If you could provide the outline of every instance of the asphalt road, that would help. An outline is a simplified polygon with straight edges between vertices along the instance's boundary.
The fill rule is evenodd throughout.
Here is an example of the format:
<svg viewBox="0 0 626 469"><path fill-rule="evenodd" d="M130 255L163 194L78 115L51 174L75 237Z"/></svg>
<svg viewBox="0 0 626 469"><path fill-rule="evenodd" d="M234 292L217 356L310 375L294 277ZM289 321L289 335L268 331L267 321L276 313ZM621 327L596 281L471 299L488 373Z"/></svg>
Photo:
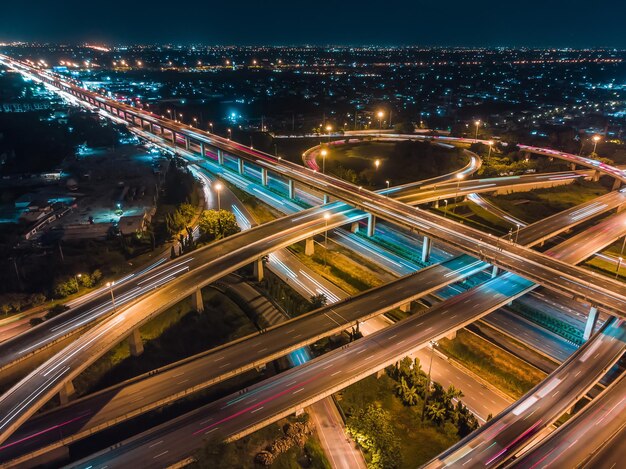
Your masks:
<svg viewBox="0 0 626 469"><path fill-rule="evenodd" d="M626 422L623 417L626 410L626 375L623 376L566 423L522 456L511 463L508 467L517 469L541 467L566 468L614 468L623 467L626 454L626 446L623 439L626 428Z"/></svg>

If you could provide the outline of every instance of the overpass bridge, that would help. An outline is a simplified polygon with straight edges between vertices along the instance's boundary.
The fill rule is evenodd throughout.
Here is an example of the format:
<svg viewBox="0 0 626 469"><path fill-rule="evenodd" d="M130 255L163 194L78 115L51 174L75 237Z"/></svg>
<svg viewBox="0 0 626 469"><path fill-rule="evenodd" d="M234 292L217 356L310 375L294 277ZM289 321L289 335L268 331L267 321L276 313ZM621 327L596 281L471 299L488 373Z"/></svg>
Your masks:
<svg viewBox="0 0 626 469"><path fill-rule="evenodd" d="M359 322L437 290L486 268L487 264L463 255L415 273L347 300L295 319L201 355L196 361L184 360L181 366L169 367L156 375L145 376L143 380L132 380L127 389L119 387L80 400L56 413L48 414L48 419L37 419L32 425L26 424L0 451L3 460L15 451L23 451L19 441L27 441L26 448L48 438L44 429L53 428L60 422L71 420L72 415L84 415L83 419L77 419L63 429L67 435L73 426L81 429L76 433L50 445L62 446L132 417L167 404L199 390L264 364L331 334L342 331ZM612 241L615 235L626 232L626 213L613 216L572 239L595 238L593 243L564 243L554 253L567 252L570 259L579 260ZM521 239L533 244L532 238L541 239L549 228L558 225L551 221L537 231L533 225L520 231ZM561 224L567 224L568 217L558 213L554 218L560 219ZM183 375L187 378L176 386L173 377ZM138 392L145 397L139 404L134 397ZM472 314L486 315L489 311L467 311ZM94 416L88 409L101 409ZM617 226L618 230L606 230L607 226ZM577 214L580 208L570 209L571 214ZM32 434L41 437L31 439ZM39 453L33 451L29 457Z"/></svg>
<svg viewBox="0 0 626 469"><path fill-rule="evenodd" d="M413 316L289 371L201 408L133 438L130 442L87 459L79 465L119 467L149 455L149 446L161 440L161 450L168 448L167 462L171 463L183 458L208 435L212 438L236 439L305 407L395 362L407 353L418 349L481 317L534 288L532 283L511 273L507 273L473 289L444 301L419 317ZM607 321L602 331L586 344L545 382L545 389L555 391L563 382L565 391L556 404L541 410L552 414L538 414L532 420L527 412L520 424L535 427L550 424L553 413L557 417L594 385L622 354L626 346L626 328L623 320ZM566 248L556 253L561 257L572 262L583 259L603 242L599 240L597 245L572 251ZM518 426L498 435L498 445L515 444L518 436L526 432ZM626 215L619 215L615 223L623 224Z"/></svg>

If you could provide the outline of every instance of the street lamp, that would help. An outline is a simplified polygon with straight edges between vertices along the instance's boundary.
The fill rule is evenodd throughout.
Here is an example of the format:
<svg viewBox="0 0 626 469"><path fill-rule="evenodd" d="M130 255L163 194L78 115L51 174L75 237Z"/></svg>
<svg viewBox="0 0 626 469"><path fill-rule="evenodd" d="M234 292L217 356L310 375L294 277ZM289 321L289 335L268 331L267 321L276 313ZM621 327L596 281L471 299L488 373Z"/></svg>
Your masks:
<svg viewBox="0 0 626 469"><path fill-rule="evenodd" d="M220 193L223 188L223 185L219 182L217 182L214 186L215 191L216 191L218 202L218 211L222 210L221 209Z"/></svg>
<svg viewBox="0 0 626 469"><path fill-rule="evenodd" d="M494 141L490 140L488 143L489 146L488 157L489 158L491 154L493 143L494 145Z"/></svg>
<svg viewBox="0 0 626 469"><path fill-rule="evenodd" d="M617 266L615 278L617 279L618 278L621 265L623 258L621 257L619 257Z"/></svg>
<svg viewBox="0 0 626 469"><path fill-rule="evenodd" d="M116 308L115 304L115 300L113 290L114 282L107 282L106 286L109 287L111 296L113 310L115 313Z"/></svg>
<svg viewBox="0 0 626 469"><path fill-rule="evenodd" d="M390 181L388 180L385 181L387 188L388 190L390 187Z"/></svg>
<svg viewBox="0 0 626 469"><path fill-rule="evenodd" d="M431 349L429 368L428 372L427 381L427 387L425 393L422 411L422 421L424 421L425 415L425 411L429 395L431 384L431 374L432 364L434 352L434 347L439 344L434 341L430 341Z"/></svg>
<svg viewBox="0 0 626 469"><path fill-rule="evenodd" d="M520 224L516 224L517 226L517 228L515 238L515 243L519 242L518 241L518 237L520 228Z"/></svg>
<svg viewBox="0 0 626 469"><path fill-rule="evenodd" d="M232 134L232 130L229 128L227 129L229 137L228 138L230 141Z"/></svg>
<svg viewBox="0 0 626 469"><path fill-rule="evenodd" d="M592 139L593 139L594 143L594 147L593 151L594 155L596 152L597 144L601 137L597 135L594 135Z"/></svg>
<svg viewBox="0 0 626 469"><path fill-rule="evenodd" d="M481 123L480 120L476 120L475 123L476 128L475 137L476 142L478 139L478 134L480 123Z"/></svg>
<svg viewBox="0 0 626 469"><path fill-rule="evenodd" d="M74 276L76 284L77 292L77 294L80 290L80 287L79 280L77 279L81 278L82 274L78 273L80 274L78 274Z"/></svg>
<svg viewBox="0 0 626 469"><path fill-rule="evenodd" d="M445 200L443 201L445 205L444 212L444 218L446 218L447 212L448 201L447 199L443 199Z"/></svg>
<svg viewBox="0 0 626 469"><path fill-rule="evenodd" d="M209 122L210 132L213 133L213 123L211 122Z"/></svg>
<svg viewBox="0 0 626 469"><path fill-rule="evenodd" d="M193 121L196 126L197 126L197 118L195 117L193 117Z"/></svg>
<svg viewBox="0 0 626 469"><path fill-rule="evenodd" d="M382 119L384 115L384 112L382 111L378 111L377 115L379 122L379 130L383 129L382 128Z"/></svg>
<svg viewBox="0 0 626 469"><path fill-rule="evenodd" d="M376 159L374 163L375 165L376 170L378 170L380 165L380 160L378 159Z"/></svg>
<svg viewBox="0 0 626 469"><path fill-rule="evenodd" d="M322 156L323 160L323 174L325 174L325 160L328 153L327 149L323 148L320 152Z"/></svg>
<svg viewBox="0 0 626 469"><path fill-rule="evenodd" d="M462 173L457 173L456 178L457 176L457 186L455 196L455 204L453 208L453 213L455 213L456 205L456 200L458 196L458 194L460 190L460 183L464 176Z"/></svg>
<svg viewBox="0 0 626 469"><path fill-rule="evenodd" d="M327 133L327 141L330 142L330 135L332 130L332 126L331 125L327 125L325 128L325 129Z"/></svg>

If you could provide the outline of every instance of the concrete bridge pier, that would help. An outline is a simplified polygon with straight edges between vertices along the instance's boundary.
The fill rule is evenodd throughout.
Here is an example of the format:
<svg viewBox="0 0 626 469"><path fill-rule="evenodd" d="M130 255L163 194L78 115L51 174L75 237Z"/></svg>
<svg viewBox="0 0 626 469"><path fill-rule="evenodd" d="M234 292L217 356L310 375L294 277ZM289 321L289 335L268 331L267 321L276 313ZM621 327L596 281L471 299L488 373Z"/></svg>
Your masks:
<svg viewBox="0 0 626 469"><path fill-rule="evenodd" d="M206 155L205 150L205 144L202 142L199 143L200 149L200 155L203 159Z"/></svg>
<svg viewBox="0 0 626 469"><path fill-rule="evenodd" d="M241 175L243 175L245 170L244 161L242 158L238 158L238 173Z"/></svg>
<svg viewBox="0 0 626 469"><path fill-rule="evenodd" d="M583 336L583 340L588 340L592 335L596 325L598 317L598 310L596 306L592 306L589 311L587 319Z"/></svg>
<svg viewBox="0 0 626 469"><path fill-rule="evenodd" d="M172 143L173 143L175 147L176 144L176 132L174 130L170 130Z"/></svg>
<svg viewBox="0 0 626 469"><path fill-rule="evenodd" d="M433 206L435 208L439 208L439 199L438 199L434 201Z"/></svg>
<svg viewBox="0 0 626 469"><path fill-rule="evenodd" d="M432 244L431 238L427 236L423 236L423 242L421 260L424 264L425 263L429 262L431 252Z"/></svg>
<svg viewBox="0 0 626 469"><path fill-rule="evenodd" d="M263 261L261 257L254 262L253 267L253 274L255 278L258 282L262 281L264 278L264 270Z"/></svg>
<svg viewBox="0 0 626 469"><path fill-rule="evenodd" d="M311 238L307 238L305 241L305 255L309 256L313 256L314 252L314 240L311 236Z"/></svg>
<svg viewBox="0 0 626 469"><path fill-rule="evenodd" d="M267 186L268 184L268 172L266 168L261 168L261 182L263 186Z"/></svg>
<svg viewBox="0 0 626 469"><path fill-rule="evenodd" d="M406 313L410 312L411 310L411 302L407 302L399 307L400 311Z"/></svg>
<svg viewBox="0 0 626 469"><path fill-rule="evenodd" d="M185 148L188 151L190 148L190 140L189 138L185 136L184 138Z"/></svg>
<svg viewBox="0 0 626 469"><path fill-rule="evenodd" d="M367 234L368 238L373 236L375 232L375 228L376 218L373 214L369 213L368 212L367 223L368 223L367 228Z"/></svg>
<svg viewBox="0 0 626 469"><path fill-rule="evenodd" d="M330 199L329 195L325 194L323 196L323 203L324 205L329 203L330 201Z"/></svg>
<svg viewBox="0 0 626 469"><path fill-rule="evenodd" d="M294 180L290 179L289 178L288 185L288 197L291 199L295 199L295 184Z"/></svg>
<svg viewBox="0 0 626 469"><path fill-rule="evenodd" d="M350 225L350 232L355 233L357 233L359 227L359 223L357 222L352 222Z"/></svg>
<svg viewBox="0 0 626 469"><path fill-rule="evenodd" d="M218 164L220 165L224 165L224 155L222 150L218 148L216 149Z"/></svg>
<svg viewBox="0 0 626 469"><path fill-rule="evenodd" d="M144 349L143 342L140 333L139 328L135 328L132 332L128 339L129 346L131 355L135 357L139 356L143 353Z"/></svg>
<svg viewBox="0 0 626 469"><path fill-rule="evenodd" d="M571 163L570 165L570 169L571 171L575 171L576 169L576 165L575 163Z"/></svg>
<svg viewBox="0 0 626 469"><path fill-rule="evenodd" d="M195 308L197 312L203 312L204 310L204 305L201 288L199 288L194 292L193 297L193 301L195 304Z"/></svg>
<svg viewBox="0 0 626 469"><path fill-rule="evenodd" d="M498 266L494 265L493 265L491 274L491 278L495 278L499 273L499 269Z"/></svg>
<svg viewBox="0 0 626 469"><path fill-rule="evenodd" d="M596 170L593 173L592 178L592 182L598 182L600 178L601 174L600 171Z"/></svg>
<svg viewBox="0 0 626 469"><path fill-rule="evenodd" d="M69 402L74 398L76 394L73 383L70 379L69 381L65 382L59 393L59 397L61 405L67 404Z"/></svg>
<svg viewBox="0 0 626 469"><path fill-rule="evenodd" d="M621 184L621 182L620 180L616 178L614 181L612 188L612 190L616 190L620 188Z"/></svg>

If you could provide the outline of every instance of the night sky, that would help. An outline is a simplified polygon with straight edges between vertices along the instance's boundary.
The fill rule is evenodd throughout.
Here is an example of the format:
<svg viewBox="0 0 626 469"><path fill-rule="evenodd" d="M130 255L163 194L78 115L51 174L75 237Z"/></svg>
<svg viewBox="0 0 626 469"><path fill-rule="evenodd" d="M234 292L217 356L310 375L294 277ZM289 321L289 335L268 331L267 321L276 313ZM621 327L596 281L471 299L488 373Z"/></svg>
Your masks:
<svg viewBox="0 0 626 469"><path fill-rule="evenodd" d="M187 43L253 45L326 44L367 45L413 45L598 47L603 46L626 48L626 0L596 2L576 0L499 0L430 0L355 1L343 0L326 2L270 0L138 1L134 0L86 1L64 0L3 0L0 15L0 40L33 40L54 42L97 41L112 43Z"/></svg>

